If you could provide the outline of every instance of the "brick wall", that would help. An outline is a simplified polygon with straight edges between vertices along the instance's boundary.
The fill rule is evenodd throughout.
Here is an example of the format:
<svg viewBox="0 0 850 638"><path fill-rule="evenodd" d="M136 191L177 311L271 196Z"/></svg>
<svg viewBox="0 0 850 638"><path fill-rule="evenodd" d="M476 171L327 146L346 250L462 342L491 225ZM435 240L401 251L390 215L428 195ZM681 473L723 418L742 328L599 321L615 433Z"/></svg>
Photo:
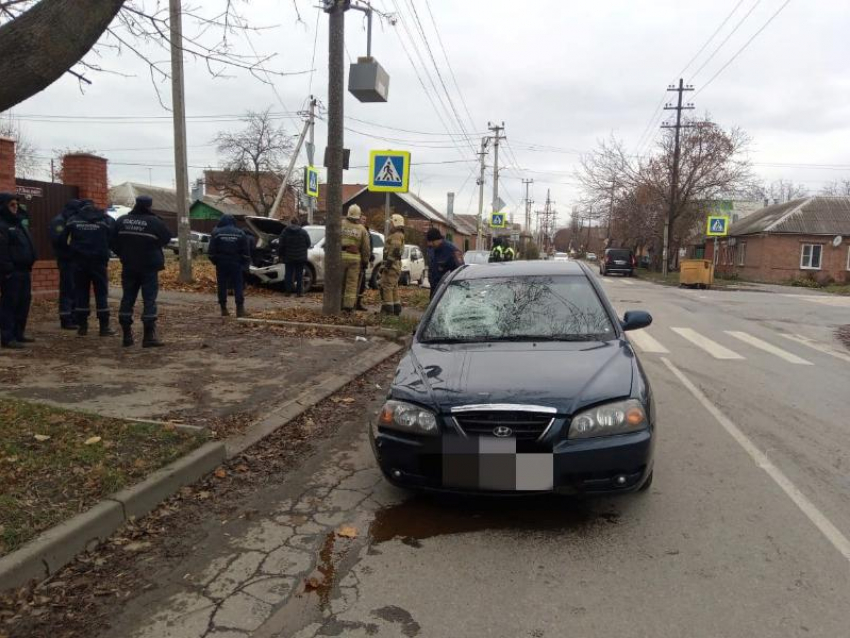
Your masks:
<svg viewBox="0 0 850 638"><path fill-rule="evenodd" d="M79 190L79 199L91 199L98 207L105 208L109 205L108 194L107 159L95 155L82 153L64 155L62 162L62 175L64 184L77 186Z"/></svg>
<svg viewBox="0 0 850 638"><path fill-rule="evenodd" d="M840 283L850 282L850 273L847 269L850 249L850 239L845 240L837 248L832 245L833 236L775 235L761 235L737 239L732 265L727 264L730 253L727 240L723 242L719 254L722 261L717 271L737 273L740 277L757 281L784 283L794 279L830 277ZM814 244L822 246L822 261L820 270L801 269L800 264L803 244ZM739 266L739 256L742 244L746 244L746 254L744 266Z"/></svg>
<svg viewBox="0 0 850 638"><path fill-rule="evenodd" d="M0 192L9 192L14 193L16 188L15 181L15 143L13 139L4 137L0 137Z"/></svg>
<svg viewBox="0 0 850 638"><path fill-rule="evenodd" d="M59 272L54 261L40 260L35 263L32 273L32 286L33 294L41 296L55 296L58 290L59 284Z"/></svg>

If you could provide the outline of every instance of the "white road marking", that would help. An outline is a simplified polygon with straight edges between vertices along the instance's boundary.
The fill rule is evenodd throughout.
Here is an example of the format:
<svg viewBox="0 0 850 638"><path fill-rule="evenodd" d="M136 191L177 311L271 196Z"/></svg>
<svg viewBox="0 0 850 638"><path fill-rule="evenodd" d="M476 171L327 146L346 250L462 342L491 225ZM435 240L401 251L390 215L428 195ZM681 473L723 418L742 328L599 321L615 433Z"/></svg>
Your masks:
<svg viewBox="0 0 850 638"><path fill-rule="evenodd" d="M831 347L799 334L792 334L780 333L781 336L794 342L808 347L819 352L824 353L844 361L850 363L850 356L846 353L838 351Z"/></svg>
<svg viewBox="0 0 850 638"><path fill-rule="evenodd" d="M800 357L749 334L745 332L733 331L724 331L729 335L757 348L781 358L795 365L813 365L812 363Z"/></svg>
<svg viewBox="0 0 850 638"><path fill-rule="evenodd" d="M671 362L666 358L662 358L663 362L691 393L748 454L759 468L764 470L847 561L850 561L850 541L769 459L764 453L760 451L750 439L717 407Z"/></svg>
<svg viewBox="0 0 850 638"><path fill-rule="evenodd" d="M672 330L695 345L701 348L713 357L717 359L728 360L742 360L746 358L705 337L693 330L688 328L679 328L673 327Z"/></svg>
<svg viewBox="0 0 850 638"><path fill-rule="evenodd" d="M803 300L807 302L836 307L850 307L850 297L842 296L798 295L790 294L785 294L781 295L787 298Z"/></svg>
<svg viewBox="0 0 850 638"><path fill-rule="evenodd" d="M642 352L647 353L669 354L669 350L660 343L654 337L644 330L636 330L628 333L628 337Z"/></svg>
<svg viewBox="0 0 850 638"><path fill-rule="evenodd" d="M634 282L631 280L624 277L621 277L619 281L624 284L627 285L634 285Z"/></svg>

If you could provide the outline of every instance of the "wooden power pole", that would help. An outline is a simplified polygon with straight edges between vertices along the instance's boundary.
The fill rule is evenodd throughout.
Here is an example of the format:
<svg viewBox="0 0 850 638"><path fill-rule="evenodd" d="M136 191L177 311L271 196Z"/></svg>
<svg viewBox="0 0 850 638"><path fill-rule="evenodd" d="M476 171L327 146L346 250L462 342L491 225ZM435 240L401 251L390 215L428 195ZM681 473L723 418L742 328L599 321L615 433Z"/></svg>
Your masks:
<svg viewBox="0 0 850 638"><path fill-rule="evenodd" d="M172 90L176 184L178 235L180 268L179 280L185 284L193 280L192 266L192 252L190 244L190 226L188 204L188 168L186 132L186 121L182 37L182 13L181 0L170 0L170 37L172 80Z"/></svg>

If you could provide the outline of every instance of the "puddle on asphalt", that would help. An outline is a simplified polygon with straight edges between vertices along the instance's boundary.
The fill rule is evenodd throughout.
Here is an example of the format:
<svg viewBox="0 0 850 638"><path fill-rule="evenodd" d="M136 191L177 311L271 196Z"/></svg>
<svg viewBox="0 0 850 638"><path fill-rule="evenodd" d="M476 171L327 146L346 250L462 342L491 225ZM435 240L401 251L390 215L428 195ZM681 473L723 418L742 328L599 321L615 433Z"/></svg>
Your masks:
<svg viewBox="0 0 850 638"><path fill-rule="evenodd" d="M515 498L474 500L457 497L415 496L404 502L377 511L369 531L370 540L375 544L397 539L414 548L421 547L421 540L446 535L486 531L585 532L598 527L619 523L620 514L611 510L611 505L604 500L592 501L546 495Z"/></svg>

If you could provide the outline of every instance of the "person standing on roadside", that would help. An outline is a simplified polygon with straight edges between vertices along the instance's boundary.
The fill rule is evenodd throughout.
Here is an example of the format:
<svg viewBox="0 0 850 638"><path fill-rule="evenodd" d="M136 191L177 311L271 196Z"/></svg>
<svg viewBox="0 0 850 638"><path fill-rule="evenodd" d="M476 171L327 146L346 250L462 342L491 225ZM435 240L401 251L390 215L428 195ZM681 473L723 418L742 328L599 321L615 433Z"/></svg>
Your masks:
<svg viewBox="0 0 850 638"><path fill-rule="evenodd" d="M31 271L36 259L35 247L24 219L18 213L18 197L10 193L0 193L0 347L18 349L25 347L24 344L34 342L25 333L31 302Z"/></svg>
<svg viewBox="0 0 850 638"><path fill-rule="evenodd" d="M278 255L280 262L285 265L285 274L284 278L285 288L285 294L288 296L294 293L299 297L303 297L303 274L308 261L308 252L313 245L308 232L301 226L298 217L293 217L281 233L278 244Z"/></svg>
<svg viewBox="0 0 850 638"><path fill-rule="evenodd" d="M399 295L399 280L401 275L402 259L405 241L404 226L404 219L401 215L395 214L391 218L391 231L385 242L382 267L383 273L381 282L382 314L391 314L397 316L401 315L402 307Z"/></svg>
<svg viewBox="0 0 850 638"><path fill-rule="evenodd" d="M67 247L73 264L75 296L74 316L80 337L88 334L88 321L90 314L90 291L94 288L96 312L99 323L99 336L104 337L113 336L117 333L110 327L110 312L108 302L108 268L113 221L104 211L97 209L93 204L87 204L67 222L59 238L59 243Z"/></svg>
<svg viewBox="0 0 850 638"><path fill-rule="evenodd" d="M367 278L366 276L369 265L374 263L375 259L374 253L375 243L375 236L370 232L367 215L361 214L360 221L369 234L370 245L371 255L370 253L369 263L361 268L360 279L358 290L358 295L355 309L359 311L368 311L365 306L363 300L367 287Z"/></svg>
<svg viewBox="0 0 850 638"><path fill-rule="evenodd" d="M221 308L221 317L229 316L227 305L228 288L233 287L236 306L236 317L245 317L244 280L244 268L250 265L250 246L246 233L237 227L233 216L225 214L220 219L211 236L209 247L209 259L216 267L217 288L219 304Z"/></svg>
<svg viewBox="0 0 850 638"><path fill-rule="evenodd" d="M123 294L119 311L119 320L123 333L122 345L127 348L135 343L132 331L134 308L140 291L143 299L142 323L144 327L143 348L164 346L157 335L157 300L159 285L158 274L165 266L163 249L173 237L162 220L152 212L153 199L148 196L136 197L135 205L130 213L119 218L114 226L112 238L112 249L120 258L122 265L121 281Z"/></svg>
<svg viewBox="0 0 850 638"><path fill-rule="evenodd" d="M370 234L360 222L361 210L359 206L355 204L349 207L347 215L342 221L341 234L344 291L342 303L343 312L352 312L355 308L359 286L361 269L368 265L371 254Z"/></svg>
<svg viewBox="0 0 850 638"><path fill-rule="evenodd" d="M452 243L444 239L439 229L431 228L426 235L426 239L429 246L428 256L430 293L431 300L435 295L436 291L444 276L463 265L463 258L458 248Z"/></svg>
<svg viewBox="0 0 850 638"><path fill-rule="evenodd" d="M74 264L71 253L67 243L63 243L62 238L67 223L81 210L83 204L80 200L74 199L68 202L63 209L50 223L49 232L51 242L59 271L59 296L58 301L60 325L63 330L74 330L78 328L74 318L74 310L76 302L74 287Z"/></svg>
<svg viewBox="0 0 850 638"><path fill-rule="evenodd" d="M500 237L493 238L493 246L489 258L489 263L496 263L504 261L504 250L503 241Z"/></svg>

